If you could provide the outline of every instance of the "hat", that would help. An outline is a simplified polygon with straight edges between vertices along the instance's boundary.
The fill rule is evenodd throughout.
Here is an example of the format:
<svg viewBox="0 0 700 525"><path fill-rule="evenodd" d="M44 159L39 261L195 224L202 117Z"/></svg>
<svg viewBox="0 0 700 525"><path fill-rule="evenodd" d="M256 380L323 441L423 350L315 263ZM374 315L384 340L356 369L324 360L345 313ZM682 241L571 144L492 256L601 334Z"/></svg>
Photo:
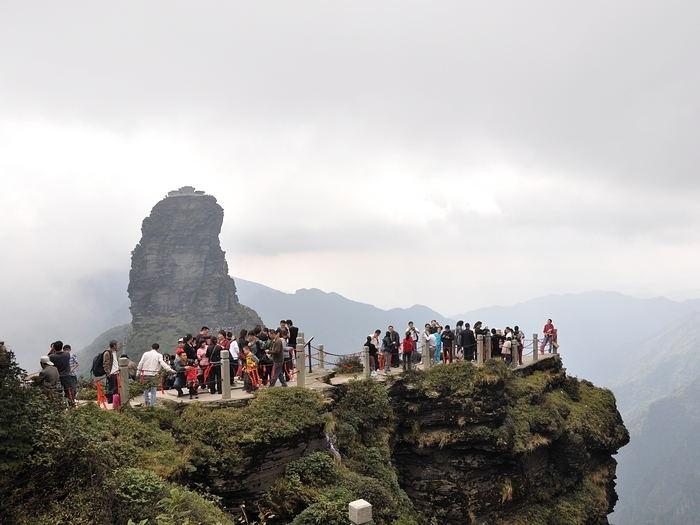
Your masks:
<svg viewBox="0 0 700 525"><path fill-rule="evenodd" d="M179 347L176 351L176 355L180 355L180 354L184 353L184 350L180 348Z"/></svg>
<svg viewBox="0 0 700 525"><path fill-rule="evenodd" d="M54 366L54 364L50 359L48 356L42 356L40 359L40 363L43 364L45 364L50 366Z"/></svg>
<svg viewBox="0 0 700 525"><path fill-rule="evenodd" d="M184 342L184 340L185 339L181 338L177 341L180 342Z"/></svg>

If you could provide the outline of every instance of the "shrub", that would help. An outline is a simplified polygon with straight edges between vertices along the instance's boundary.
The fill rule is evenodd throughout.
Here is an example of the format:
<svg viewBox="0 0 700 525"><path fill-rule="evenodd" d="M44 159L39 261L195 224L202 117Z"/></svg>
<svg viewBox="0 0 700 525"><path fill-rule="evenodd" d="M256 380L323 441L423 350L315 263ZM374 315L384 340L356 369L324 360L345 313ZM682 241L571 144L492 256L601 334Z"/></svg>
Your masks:
<svg viewBox="0 0 700 525"><path fill-rule="evenodd" d="M317 452L286 465L285 476L297 476L303 484L315 487L334 484L339 481L341 474L340 468L328 454L321 452Z"/></svg>
<svg viewBox="0 0 700 525"><path fill-rule="evenodd" d="M361 358L356 356L342 356L336 361L336 365L333 370L337 374L350 374L350 375L362 373L364 369L363 363Z"/></svg>

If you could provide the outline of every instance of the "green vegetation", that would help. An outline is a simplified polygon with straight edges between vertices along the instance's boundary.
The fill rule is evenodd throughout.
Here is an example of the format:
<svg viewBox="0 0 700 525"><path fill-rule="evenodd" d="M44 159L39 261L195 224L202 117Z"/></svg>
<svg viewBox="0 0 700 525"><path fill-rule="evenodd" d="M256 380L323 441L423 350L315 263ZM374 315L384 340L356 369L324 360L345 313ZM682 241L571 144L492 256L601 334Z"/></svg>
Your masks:
<svg viewBox="0 0 700 525"><path fill-rule="evenodd" d="M275 525L347 524L347 503L360 497L373 504L375 525L425 525L440 522L449 511L436 505L431 521L417 513L401 486L392 459L393 448L402 442L424 448L475 447L515 464L536 450L556 443L567 462L587 465L593 450L610 451L629 439L615 411L614 398L610 392L567 377L562 369L554 367L520 378L495 359L480 367L462 362L404 374L388 388L375 380L354 380L335 389L332 401L311 390L295 388L263 389L244 408L206 408L198 403L175 408L102 410L93 403L69 410L58 397L20 386L21 371L10 351L0 349L0 523L52 525L56 524L229 525L235 522L208 493L235 479L241 481L263 462L269 451L323 445L324 449L287 463L283 476L273 483L265 497L248 508L250 524ZM607 513L611 467L604 462L568 475L552 463L536 489L525 489L517 469L495 475L488 489L493 499L485 519L505 524L585 524ZM438 478L427 482L428 491L440 492L448 485ZM340 460L325 448L326 433L343 458ZM468 509L463 519L475 521L477 516Z"/></svg>
<svg viewBox="0 0 700 525"><path fill-rule="evenodd" d="M349 375L353 375L362 373L364 369L361 358L356 356L341 356L337 361L333 371L338 375L344 374Z"/></svg>

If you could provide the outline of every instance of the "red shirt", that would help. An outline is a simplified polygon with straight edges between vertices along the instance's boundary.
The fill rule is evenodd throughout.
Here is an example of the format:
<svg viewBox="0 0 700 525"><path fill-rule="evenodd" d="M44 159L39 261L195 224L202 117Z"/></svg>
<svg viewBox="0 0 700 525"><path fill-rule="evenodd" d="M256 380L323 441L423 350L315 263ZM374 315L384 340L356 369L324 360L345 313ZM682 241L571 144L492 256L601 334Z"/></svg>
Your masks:
<svg viewBox="0 0 700 525"><path fill-rule="evenodd" d="M553 336L554 332L554 325L551 323L547 323L544 327L543 332L545 336L545 337L549 337Z"/></svg>
<svg viewBox="0 0 700 525"><path fill-rule="evenodd" d="M414 343L412 339L408 338L403 340L403 352L405 353L412 352L414 349Z"/></svg>

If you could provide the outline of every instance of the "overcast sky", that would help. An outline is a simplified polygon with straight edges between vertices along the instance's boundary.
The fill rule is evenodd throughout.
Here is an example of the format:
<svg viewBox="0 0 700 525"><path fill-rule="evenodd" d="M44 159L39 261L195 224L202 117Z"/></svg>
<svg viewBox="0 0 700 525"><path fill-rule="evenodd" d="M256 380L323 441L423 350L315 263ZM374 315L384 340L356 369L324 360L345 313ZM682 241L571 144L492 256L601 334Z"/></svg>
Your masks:
<svg viewBox="0 0 700 525"><path fill-rule="evenodd" d="M700 296L700 173L700 102L700 2L376 2L42 2L0 1L0 175L2 183L0 335L20 353L37 354L57 337L89 344L98 315L118 308L143 218L168 191L188 184L214 195L226 211L221 240L232 274L285 291L314 287L383 307L427 305L447 315L494 304L508 305L543 295L609 289L639 296L666 294L679 298Z"/></svg>

